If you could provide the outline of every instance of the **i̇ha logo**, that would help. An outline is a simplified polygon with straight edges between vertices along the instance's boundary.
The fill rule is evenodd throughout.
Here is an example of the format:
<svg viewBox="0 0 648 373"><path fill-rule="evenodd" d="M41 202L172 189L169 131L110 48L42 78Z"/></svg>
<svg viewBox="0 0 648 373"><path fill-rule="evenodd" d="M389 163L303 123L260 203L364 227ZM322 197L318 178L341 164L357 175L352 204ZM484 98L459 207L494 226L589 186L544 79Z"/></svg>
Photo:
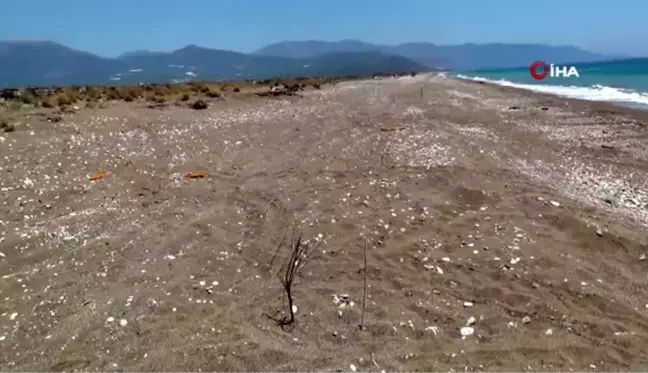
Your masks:
<svg viewBox="0 0 648 373"><path fill-rule="evenodd" d="M530 74L534 79L539 81L544 79L548 77L548 76L554 78L558 77L567 78L574 76L578 78L580 77L579 73L575 66L557 66L553 64L548 64L542 61L535 61L530 67Z"/></svg>

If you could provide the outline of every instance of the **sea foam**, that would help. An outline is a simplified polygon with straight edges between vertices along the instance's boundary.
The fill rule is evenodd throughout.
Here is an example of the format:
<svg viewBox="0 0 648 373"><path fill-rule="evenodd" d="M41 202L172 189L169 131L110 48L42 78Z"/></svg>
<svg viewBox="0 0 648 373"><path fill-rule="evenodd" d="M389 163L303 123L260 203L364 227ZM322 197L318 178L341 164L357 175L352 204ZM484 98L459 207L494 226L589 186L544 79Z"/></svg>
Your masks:
<svg viewBox="0 0 648 373"><path fill-rule="evenodd" d="M644 109L648 109L648 93L639 92L627 89L623 89L600 85L594 85L589 87L550 85L536 85L517 83L505 80L493 80L477 76L456 75L460 79L486 82L502 86L513 87L538 92L560 96L585 100L607 102Z"/></svg>

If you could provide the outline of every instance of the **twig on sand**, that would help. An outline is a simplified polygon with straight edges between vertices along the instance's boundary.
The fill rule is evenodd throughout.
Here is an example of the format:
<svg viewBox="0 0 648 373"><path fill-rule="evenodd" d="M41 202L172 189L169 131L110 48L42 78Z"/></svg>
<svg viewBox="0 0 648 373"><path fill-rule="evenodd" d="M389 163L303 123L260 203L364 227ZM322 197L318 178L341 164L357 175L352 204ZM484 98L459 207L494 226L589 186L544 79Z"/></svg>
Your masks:
<svg viewBox="0 0 648 373"><path fill-rule="evenodd" d="M371 353L371 360L374 365L377 369L380 369L380 367L376 362L374 357L374 353Z"/></svg>
<svg viewBox="0 0 648 373"><path fill-rule="evenodd" d="M283 245L285 241L285 235L284 235L278 245L269 264L268 269L269 270L271 270L275 259L278 253Z"/></svg>
<svg viewBox="0 0 648 373"><path fill-rule="evenodd" d="M365 241L364 250L364 286L363 299L362 306L361 321L359 326L361 330L362 329L364 328L364 319L366 303L367 289L367 241Z"/></svg>
<svg viewBox="0 0 648 373"><path fill-rule="evenodd" d="M288 315L277 319L276 314L273 316L265 315L275 321L283 328L295 323L295 316L296 308L294 304L293 292L295 281L309 261L313 258L313 254L322 242L320 241L314 244L310 243L303 243L301 233L297 236L293 225L293 232L290 244L290 255L276 274L283 288L283 295L288 299ZM274 254L270 266L283 245L284 239L283 239Z"/></svg>

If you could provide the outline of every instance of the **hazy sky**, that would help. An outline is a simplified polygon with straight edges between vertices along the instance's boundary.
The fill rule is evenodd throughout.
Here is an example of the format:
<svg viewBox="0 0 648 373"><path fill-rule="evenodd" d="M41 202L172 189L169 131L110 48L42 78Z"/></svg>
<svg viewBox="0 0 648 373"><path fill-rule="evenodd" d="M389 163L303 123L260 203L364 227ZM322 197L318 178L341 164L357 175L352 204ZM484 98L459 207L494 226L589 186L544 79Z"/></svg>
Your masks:
<svg viewBox="0 0 648 373"><path fill-rule="evenodd" d="M569 44L604 53L648 56L648 0L553 0L530 1L520 0L232 0L3 0L0 9L0 40L50 40L106 56L114 56L124 51L140 49L167 51L189 44L247 52L276 41L317 39L322 40L355 39L378 43L393 44L410 41L427 41L439 44L480 43L491 42Z"/></svg>

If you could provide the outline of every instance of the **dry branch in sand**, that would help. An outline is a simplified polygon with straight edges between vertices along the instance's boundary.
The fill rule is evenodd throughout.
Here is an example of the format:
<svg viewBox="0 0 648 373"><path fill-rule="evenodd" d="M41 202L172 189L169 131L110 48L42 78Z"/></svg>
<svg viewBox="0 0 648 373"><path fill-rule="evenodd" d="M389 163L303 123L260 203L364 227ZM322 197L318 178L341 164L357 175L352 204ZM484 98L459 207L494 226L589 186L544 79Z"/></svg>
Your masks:
<svg viewBox="0 0 648 373"><path fill-rule="evenodd" d="M362 330L364 327L364 320L366 304L367 290L367 243L365 240L364 251L364 265L363 270L364 274L363 293L362 310L361 317L361 321L359 327Z"/></svg>
<svg viewBox="0 0 648 373"><path fill-rule="evenodd" d="M319 240L312 243L302 240L302 234L296 235L294 227L289 246L290 250L290 254L285 261L276 274L282 286L284 300L287 299L286 316L280 317L275 316L278 312L273 316L265 315L278 323L282 328L294 324L296 320L295 316L296 308L294 302L294 291L295 281L309 262L314 258L313 254L323 241ZM270 269L274 261L284 245L285 238L283 238L277 248L270 263Z"/></svg>

